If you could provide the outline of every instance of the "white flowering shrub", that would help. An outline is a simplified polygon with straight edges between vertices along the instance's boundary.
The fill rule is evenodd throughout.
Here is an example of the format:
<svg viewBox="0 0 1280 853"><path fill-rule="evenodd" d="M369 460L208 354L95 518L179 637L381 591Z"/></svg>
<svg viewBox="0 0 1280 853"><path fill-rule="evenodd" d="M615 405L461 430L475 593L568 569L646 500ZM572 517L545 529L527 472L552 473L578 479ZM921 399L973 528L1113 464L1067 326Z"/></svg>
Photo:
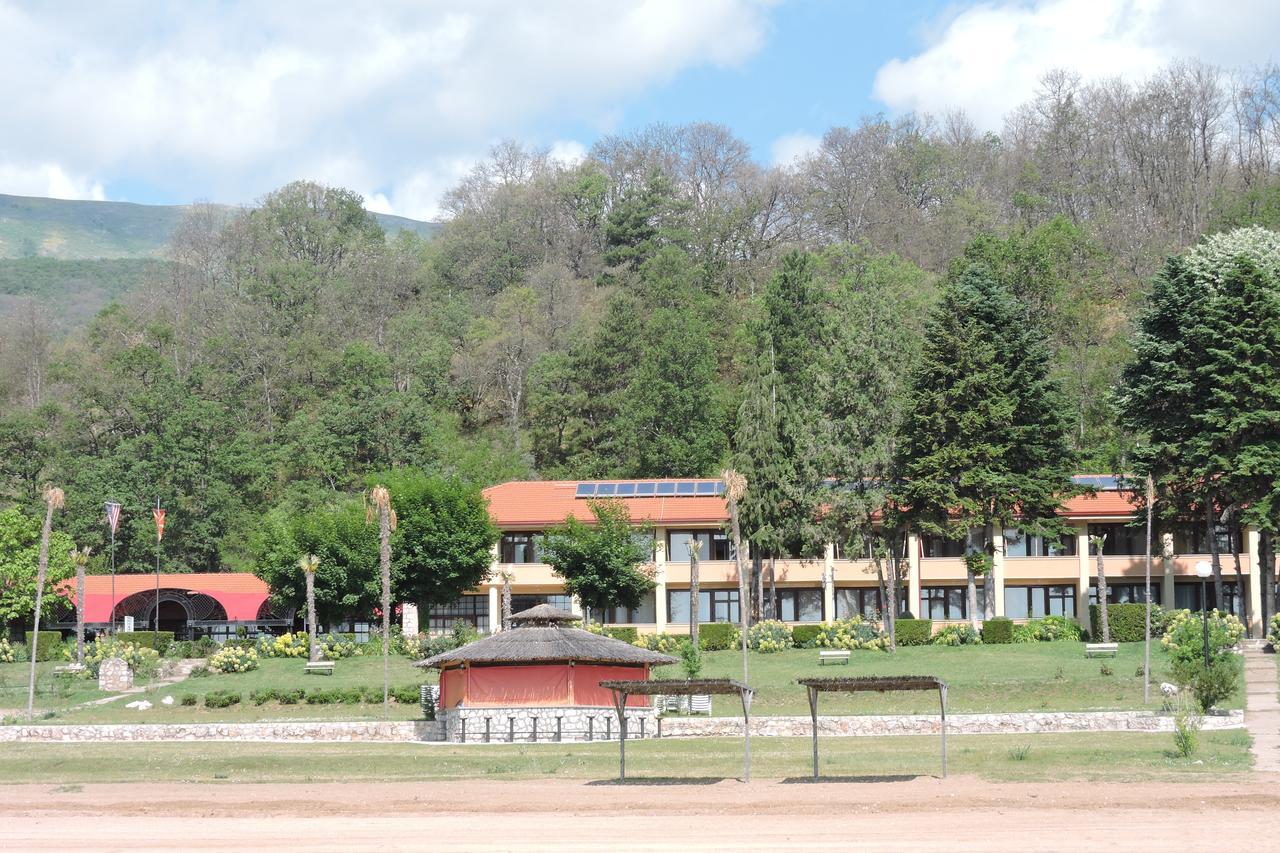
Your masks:
<svg viewBox="0 0 1280 853"><path fill-rule="evenodd" d="M124 659L136 676L147 678L153 675L158 671L160 655L156 650L111 637L98 637L92 643L86 644L85 653L86 674L93 678L97 678L102 661L112 658Z"/></svg>
<svg viewBox="0 0 1280 853"><path fill-rule="evenodd" d="M309 637L305 632L287 633L275 637L265 636L258 640L257 652L260 657L277 658L303 658L308 656L309 646Z"/></svg>
<svg viewBox="0 0 1280 853"><path fill-rule="evenodd" d="M7 638L0 638L0 663L12 663L16 662L16 656L13 648Z"/></svg>
<svg viewBox="0 0 1280 853"><path fill-rule="evenodd" d="M793 647L794 643L791 629L783 622L776 620L764 620L750 627L748 631L748 647L752 650L763 653L775 653Z"/></svg>
<svg viewBox="0 0 1280 853"><path fill-rule="evenodd" d="M225 646L209 659L209 668L215 671L225 673L232 673L245 672L257 669L259 664L259 656L256 649L231 646Z"/></svg>
<svg viewBox="0 0 1280 853"><path fill-rule="evenodd" d="M820 624L813 636L812 645L818 648L852 650L886 650L888 646L887 636L874 625L858 615L844 619Z"/></svg>
<svg viewBox="0 0 1280 853"><path fill-rule="evenodd" d="M1185 254L1185 260L1189 270L1202 280L1221 283L1224 274L1238 258L1246 258L1275 280L1280 280L1280 234L1259 226L1251 226L1208 236Z"/></svg>

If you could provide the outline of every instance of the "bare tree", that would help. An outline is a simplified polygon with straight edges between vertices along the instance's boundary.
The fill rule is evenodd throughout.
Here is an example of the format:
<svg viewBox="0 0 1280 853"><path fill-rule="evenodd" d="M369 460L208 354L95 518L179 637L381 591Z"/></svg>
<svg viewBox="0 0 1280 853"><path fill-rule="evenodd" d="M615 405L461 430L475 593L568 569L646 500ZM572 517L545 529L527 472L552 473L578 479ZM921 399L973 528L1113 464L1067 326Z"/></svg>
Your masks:
<svg viewBox="0 0 1280 853"><path fill-rule="evenodd" d="M391 596L390 583L390 563L391 557L390 536L396 525L396 516L391 501L391 496L386 486L380 484L374 486L369 495L370 503L366 511L367 522L371 522L376 515L379 524L380 542L379 554L382 586L382 596L381 600L384 690L384 718L389 716L389 665Z"/></svg>
<svg viewBox="0 0 1280 853"><path fill-rule="evenodd" d="M90 548L86 546L82 548L72 550L71 558L76 570L76 664L83 668L84 660L85 627L84 618L85 584L85 570L90 558Z"/></svg>
<svg viewBox="0 0 1280 853"><path fill-rule="evenodd" d="M318 659L316 614L315 603L315 573L320 563L320 558L312 553L300 558L298 562L299 569L304 573L306 585L307 623L309 642L309 661L314 662Z"/></svg>

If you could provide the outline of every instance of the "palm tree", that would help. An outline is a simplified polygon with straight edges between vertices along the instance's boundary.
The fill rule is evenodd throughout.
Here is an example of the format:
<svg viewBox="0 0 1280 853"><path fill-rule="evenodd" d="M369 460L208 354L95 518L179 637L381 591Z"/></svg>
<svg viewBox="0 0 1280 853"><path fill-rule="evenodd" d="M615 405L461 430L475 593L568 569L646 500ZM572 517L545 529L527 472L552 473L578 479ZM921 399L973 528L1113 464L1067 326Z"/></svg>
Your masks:
<svg viewBox="0 0 1280 853"><path fill-rule="evenodd" d="M501 609L500 617L501 621L500 626L502 631L510 629L510 622L512 614L512 584L513 575L511 571L504 570L499 574L502 580L500 605Z"/></svg>
<svg viewBox="0 0 1280 853"><path fill-rule="evenodd" d="M376 513L379 522L380 536L380 562L382 585L382 629L384 684L384 718L389 716L389 641L390 619L390 560L391 556L390 536L396 525L396 516L391 504L391 497L388 488L380 484L374 487L370 493L371 504L367 510L367 521L371 522Z"/></svg>
<svg viewBox="0 0 1280 853"><path fill-rule="evenodd" d="M734 553L735 565L739 582L739 602L741 641L743 657L743 683L748 683L748 664L747 647L748 643L749 585L745 574L746 568L742 548L741 531L739 517L739 503L746 492L747 482L745 477L733 469L726 469L721 473L727 499Z"/></svg>
<svg viewBox="0 0 1280 853"><path fill-rule="evenodd" d="M1105 571L1103 550L1106 538L1106 534L1089 537L1089 543L1095 549L1098 580L1097 585L1097 593L1103 643L1110 643L1110 636L1107 599L1108 595Z"/></svg>
<svg viewBox="0 0 1280 853"><path fill-rule="evenodd" d="M700 588L699 565L699 553L701 549L701 541L696 534L690 536L688 545L690 558L690 602L689 625L690 640L696 652L699 648L699 602Z"/></svg>
<svg viewBox="0 0 1280 853"><path fill-rule="evenodd" d="M71 559L76 568L76 613L77 621L76 636L77 654L76 659L78 667L84 667L84 641L85 637L84 620L85 578L85 570L90 557L90 547L86 547L71 550Z"/></svg>
<svg viewBox="0 0 1280 853"><path fill-rule="evenodd" d="M321 559L312 553L299 558L298 565L304 574L306 583L307 622L309 641L309 661L313 662L317 661L317 634L316 621L314 576Z"/></svg>
<svg viewBox="0 0 1280 853"><path fill-rule="evenodd" d="M30 652L30 665L29 688L27 711L28 717L33 717L36 665L38 657L39 627L43 593L48 566L49 550L53 512L64 505L65 499L63 491L57 487L46 486L43 495L46 505L46 516L43 526L38 561L33 634Z"/></svg>

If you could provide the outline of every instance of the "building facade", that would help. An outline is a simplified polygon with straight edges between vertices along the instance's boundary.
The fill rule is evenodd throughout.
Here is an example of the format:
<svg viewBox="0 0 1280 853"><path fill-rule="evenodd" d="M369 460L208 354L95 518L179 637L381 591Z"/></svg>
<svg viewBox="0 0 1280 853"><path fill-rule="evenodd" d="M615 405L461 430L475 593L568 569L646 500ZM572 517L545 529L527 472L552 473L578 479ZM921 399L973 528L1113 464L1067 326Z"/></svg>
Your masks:
<svg viewBox="0 0 1280 853"><path fill-rule="evenodd" d="M486 632L500 629L500 592L504 575L511 578L513 613L541 603L579 611L550 566L538 560L537 535L571 516L590 522L590 499L622 500L636 523L651 526L655 589L637 609L605 613L605 624L633 625L641 632L686 632L689 620L690 542L699 540L699 622L738 622L738 576L726 533L727 509L721 482L712 479L673 480L508 482L485 489L492 519L501 532L488 582L451 604L417 616L421 631L442 631L459 618ZM1088 623L1090 603L1096 603L1096 556L1089 545L1091 536L1105 536L1103 548L1109 602L1142 602L1145 588L1145 526L1129 526L1135 520L1135 504L1113 476L1084 476L1076 478L1096 491L1066 501L1062 516L1073 532L1057 541L1009 530L999 538L990 582L995 585L995 614L1021 620L1052 614ZM882 601L873 564L829 543L820 556L774 560L776 611L783 620L796 624L878 613ZM907 542L907 580L899 599L912 614L939 622L967 620L965 542L911 534ZM1158 537L1153 545L1152 598L1164 607L1200 608L1201 585L1193 567L1209 555L1207 533L1201 524ZM1218 532L1224 583L1224 606L1243 616L1244 594L1256 622L1262 595L1257 573L1258 535L1251 530ZM1237 564L1243 578L1243 592L1235 580ZM1213 584L1209 584L1209 606L1215 606Z"/></svg>

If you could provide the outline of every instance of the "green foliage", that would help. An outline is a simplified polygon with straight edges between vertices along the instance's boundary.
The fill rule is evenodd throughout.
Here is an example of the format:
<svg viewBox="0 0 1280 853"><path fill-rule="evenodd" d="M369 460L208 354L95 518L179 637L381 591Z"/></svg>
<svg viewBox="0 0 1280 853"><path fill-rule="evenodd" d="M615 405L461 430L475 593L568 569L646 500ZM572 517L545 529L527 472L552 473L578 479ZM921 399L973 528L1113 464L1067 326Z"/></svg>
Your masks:
<svg viewBox="0 0 1280 853"><path fill-rule="evenodd" d="M1111 641L1116 642L1141 642L1144 638L1146 603L1127 603L1121 604L1109 603L1107 607ZM1151 609L1151 636L1156 637L1162 635L1166 614L1159 606L1152 604ZM1101 637L1101 614L1099 605L1090 604L1090 634L1095 637Z"/></svg>
<svg viewBox="0 0 1280 853"><path fill-rule="evenodd" d="M180 696L179 702L181 706L189 707L193 707L197 705L199 697L195 694L189 693L185 693Z"/></svg>
<svg viewBox="0 0 1280 853"><path fill-rule="evenodd" d="M363 655L365 651L364 647L355 642L354 635L348 634L336 635L331 634L317 639L319 647L319 655L321 659L332 661ZM381 654L380 645L375 653Z"/></svg>
<svg viewBox="0 0 1280 853"><path fill-rule="evenodd" d="M121 631L113 635L122 642L133 643L141 647L159 650L166 650L174 642L174 631L143 631L125 632Z"/></svg>
<svg viewBox="0 0 1280 853"><path fill-rule="evenodd" d="M739 640L739 631L732 623L703 623L698 626L700 648L705 651L720 651L737 647Z"/></svg>
<svg viewBox="0 0 1280 853"><path fill-rule="evenodd" d="M664 633L653 633L651 634L641 634L633 644L639 647L665 654L677 654L683 645L688 643L688 637Z"/></svg>
<svg viewBox="0 0 1280 853"><path fill-rule="evenodd" d="M895 637L896 644L900 646L917 646L928 645L932 634L932 621L927 619L907 619L899 618L894 621Z"/></svg>
<svg viewBox="0 0 1280 853"><path fill-rule="evenodd" d="M1013 643L1015 639L1014 623L1010 619L1004 618L992 618L984 621L981 633L982 642L988 644L1004 644Z"/></svg>
<svg viewBox="0 0 1280 853"><path fill-rule="evenodd" d="M1175 610L1168 613L1164 621L1164 633L1161 639L1161 645L1168 650L1175 677L1183 684L1190 684L1193 669L1184 668L1204 659L1205 653L1205 624L1202 614L1184 610ZM1212 665L1232 657L1231 649L1238 644L1245 631L1239 619L1232 614L1214 610L1208 616L1208 656Z"/></svg>
<svg viewBox="0 0 1280 853"><path fill-rule="evenodd" d="M24 620L29 625L35 607L36 585L41 537L42 519L27 515L16 507L0 511L0 591L0 623ZM47 617L52 611L57 601L57 588L68 578L74 576L74 567L70 555L76 544L67 534L55 528L50 535L48 565L43 593L42 618Z"/></svg>
<svg viewBox="0 0 1280 853"><path fill-rule="evenodd" d="M273 658L277 657L296 658L306 658L309 653L309 636L304 632L287 632L278 636L262 636L257 640L256 650L259 657Z"/></svg>
<svg viewBox="0 0 1280 853"><path fill-rule="evenodd" d="M1280 647L1280 612L1272 616L1269 622L1269 628L1267 638L1275 647Z"/></svg>
<svg viewBox="0 0 1280 853"><path fill-rule="evenodd" d="M792 631L793 640L796 647L803 648L812 648L816 646L816 639L823 630L823 624L802 624L793 626Z"/></svg>
<svg viewBox="0 0 1280 853"><path fill-rule="evenodd" d="M18 656L15 652L14 648L6 637L0 637L0 663L13 663L18 660Z"/></svg>
<svg viewBox="0 0 1280 853"><path fill-rule="evenodd" d="M629 626L613 626L605 628L605 635L624 642L635 644L639 636L637 629ZM703 648L710 650L710 646L705 645L705 639Z"/></svg>
<svg viewBox="0 0 1280 853"><path fill-rule="evenodd" d="M36 661L43 661L58 660L62 658L64 647L62 635L60 631L40 631L38 645L33 642L33 634L30 630L24 634L27 648L36 650Z"/></svg>
<svg viewBox="0 0 1280 853"><path fill-rule="evenodd" d="M553 572L564 580L566 592L579 598L591 611L599 612L612 607L636 608L655 586L650 565L643 565L652 557L638 539L625 504L618 501L596 500L589 503L596 524L588 525L570 516L564 524L550 529L539 539L539 550L543 560L551 565Z"/></svg>
<svg viewBox="0 0 1280 853"><path fill-rule="evenodd" d="M224 673L239 673L257 669L259 664L259 657L257 651L252 648L241 648L228 645L211 656L208 665L213 670Z"/></svg>
<svg viewBox="0 0 1280 853"><path fill-rule="evenodd" d="M702 652L698 646L691 642L686 642L681 646L679 655L681 668L687 679L696 679L701 672L703 664Z"/></svg>
<svg viewBox="0 0 1280 853"><path fill-rule="evenodd" d="M848 618L814 626L803 626L816 628L811 644L803 647L856 650L887 650L888 646L887 637L873 624L864 619L860 614ZM792 631L797 645L802 645L798 626Z"/></svg>
<svg viewBox="0 0 1280 853"><path fill-rule="evenodd" d="M205 707L210 708L225 708L240 704L242 700L242 695L239 691L221 690L214 690L205 694L204 701Z"/></svg>
<svg viewBox="0 0 1280 853"><path fill-rule="evenodd" d="M1182 686L1190 688L1201 711L1206 713L1234 695L1238 689L1241 682L1242 663L1232 654L1214 660L1208 667L1201 657L1174 661L1171 668L1175 680Z"/></svg>
<svg viewBox="0 0 1280 853"><path fill-rule="evenodd" d="M1051 642L1060 640L1079 641L1083 639L1083 630L1074 620L1067 617L1052 615L1030 620L1022 624L1015 625L1014 630L1013 642L1018 643L1043 642Z"/></svg>
<svg viewBox="0 0 1280 853"><path fill-rule="evenodd" d="M153 649L123 640L117 635L113 637L98 637L91 643L86 644L85 651L86 677L97 678L103 660L114 658L122 658L140 680L155 676L159 666L159 654Z"/></svg>
<svg viewBox="0 0 1280 853"><path fill-rule="evenodd" d="M951 624L943 627L931 637L930 644L940 646L956 646L980 644L984 642L983 636L969 624Z"/></svg>
<svg viewBox="0 0 1280 853"><path fill-rule="evenodd" d="M1175 749L1182 758L1191 758L1198 748L1200 731L1204 718L1196 707L1187 702L1183 701L1179 705L1175 713L1173 734Z"/></svg>
<svg viewBox="0 0 1280 853"><path fill-rule="evenodd" d="M790 628L783 622L776 620L763 620L748 628L748 649L766 654L780 652L793 646L793 640Z"/></svg>

